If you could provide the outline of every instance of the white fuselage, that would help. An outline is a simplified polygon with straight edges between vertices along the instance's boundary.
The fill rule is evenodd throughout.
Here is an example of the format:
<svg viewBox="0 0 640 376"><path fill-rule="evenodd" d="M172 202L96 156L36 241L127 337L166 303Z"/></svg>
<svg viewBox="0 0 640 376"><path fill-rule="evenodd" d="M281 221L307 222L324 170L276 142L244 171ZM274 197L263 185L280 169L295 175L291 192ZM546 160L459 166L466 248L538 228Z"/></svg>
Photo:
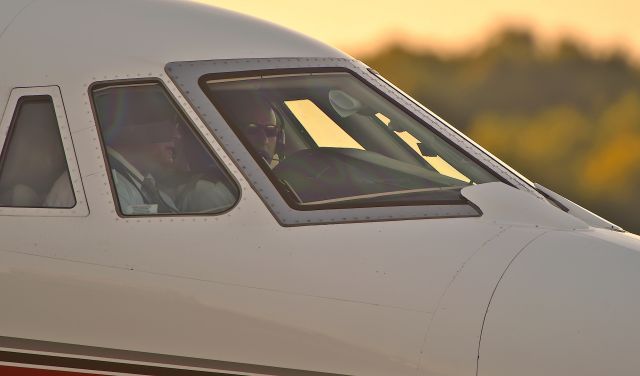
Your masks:
<svg viewBox="0 0 640 376"><path fill-rule="evenodd" d="M352 59L343 53L276 26L217 9L189 3L138 1L42 1L10 0L0 6L0 132L9 129L14 101L23 93L53 95L59 121L68 128L68 139L63 139L77 203L73 210L0 208L0 353L36 354L170 369L252 374L452 375L596 375L615 362L615 375L637 374L640 326L634 325L640 311L640 301L629 301L640 285L640 241L633 235L596 228L552 206L537 195L529 182L477 147L508 178L530 188L515 189L499 182L467 188L462 193L484 213L477 217L363 221L299 226L282 226L254 189L249 179L164 68L171 62L266 59ZM240 186L241 198L233 209L220 215L127 217L118 214L88 89L96 82L155 78L163 83ZM34 360L30 368L99 371L86 365L41 364ZM0 356L0 368L28 364ZM616 349L615 353L597 344L603 340ZM586 356L599 351L603 358Z"/></svg>

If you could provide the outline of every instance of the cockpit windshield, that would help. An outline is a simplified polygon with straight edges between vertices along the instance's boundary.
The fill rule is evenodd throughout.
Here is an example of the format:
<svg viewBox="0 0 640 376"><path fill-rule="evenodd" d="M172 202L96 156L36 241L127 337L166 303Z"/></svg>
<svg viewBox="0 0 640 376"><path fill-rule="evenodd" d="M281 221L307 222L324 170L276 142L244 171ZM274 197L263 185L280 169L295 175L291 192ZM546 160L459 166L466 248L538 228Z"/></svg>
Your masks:
<svg viewBox="0 0 640 376"><path fill-rule="evenodd" d="M460 189L469 185L497 181L496 177L385 97L348 72L302 73L229 78L207 77L200 81L206 94L271 179L291 202L304 206L324 205L371 206L395 204L408 205L424 203L461 203Z"/></svg>

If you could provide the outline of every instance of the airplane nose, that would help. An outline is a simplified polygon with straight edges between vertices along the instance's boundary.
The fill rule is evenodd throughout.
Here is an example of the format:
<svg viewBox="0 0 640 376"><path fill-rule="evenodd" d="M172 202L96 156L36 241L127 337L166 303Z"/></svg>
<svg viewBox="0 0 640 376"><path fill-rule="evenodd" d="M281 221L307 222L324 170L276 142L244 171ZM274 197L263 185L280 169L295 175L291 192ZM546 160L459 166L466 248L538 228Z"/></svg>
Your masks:
<svg viewBox="0 0 640 376"><path fill-rule="evenodd" d="M640 366L640 357L636 356L640 344L640 299L640 237L602 229L586 231L550 231L525 248L507 269L497 287L489 305L483 330L479 353L479 375L515 375L530 376L553 373L562 368L562 374L594 376L603 374L636 375Z"/></svg>

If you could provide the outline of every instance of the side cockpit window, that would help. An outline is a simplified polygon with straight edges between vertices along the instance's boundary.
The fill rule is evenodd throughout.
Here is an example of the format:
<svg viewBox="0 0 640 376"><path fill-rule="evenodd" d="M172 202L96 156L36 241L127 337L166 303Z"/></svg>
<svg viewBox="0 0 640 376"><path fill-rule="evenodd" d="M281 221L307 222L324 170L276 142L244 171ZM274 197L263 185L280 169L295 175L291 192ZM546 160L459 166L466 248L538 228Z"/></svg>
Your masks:
<svg viewBox="0 0 640 376"><path fill-rule="evenodd" d="M189 124L184 114L180 111L163 86L156 82L138 83L111 83L95 85L92 89L92 99L102 138L102 142L111 174L111 178L121 215L215 214L228 211L239 198L239 189L217 159Z"/></svg>
<svg viewBox="0 0 640 376"><path fill-rule="evenodd" d="M21 97L17 103L0 161L0 207L27 208L74 208L76 200L72 186L59 127L52 98L48 96Z"/></svg>

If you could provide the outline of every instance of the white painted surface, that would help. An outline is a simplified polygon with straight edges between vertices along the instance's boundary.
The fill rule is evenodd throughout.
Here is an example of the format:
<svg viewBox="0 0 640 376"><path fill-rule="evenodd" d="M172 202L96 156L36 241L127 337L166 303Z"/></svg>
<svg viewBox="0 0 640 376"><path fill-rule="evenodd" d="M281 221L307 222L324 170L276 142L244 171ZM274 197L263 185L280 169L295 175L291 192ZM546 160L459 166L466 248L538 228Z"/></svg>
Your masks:
<svg viewBox="0 0 640 376"><path fill-rule="evenodd" d="M245 205L237 207L233 215L208 222L187 220L113 223L93 219L89 221L32 221L28 219L0 221L1 229L30 235L17 237L1 246L6 251L2 257L11 267L2 277L0 296L10 309L1 312L0 331L4 335L126 349L355 374L413 374L419 361L419 352L431 311L461 264L498 229L470 219L466 237L457 236L459 220L438 221L427 226L421 221L293 228L279 228L267 212L252 211ZM242 231L228 231L242 223Z"/></svg>
<svg viewBox="0 0 640 376"><path fill-rule="evenodd" d="M562 211L556 207L531 195L500 182L468 186L463 189L461 194L480 208L484 220L496 223L506 223L520 225L573 230L578 229L587 229L588 225L579 219Z"/></svg>
<svg viewBox="0 0 640 376"><path fill-rule="evenodd" d="M2 11L0 14L0 39L4 32L21 11L33 1L31 0L4 0L2 6Z"/></svg>
<svg viewBox="0 0 640 376"><path fill-rule="evenodd" d="M593 227L601 228L623 232L625 231L618 226L584 208L570 200L543 186L538 184L535 184L537 188L562 205L568 210L568 213L581 220Z"/></svg>
<svg viewBox="0 0 640 376"><path fill-rule="evenodd" d="M591 233L551 232L537 240L523 251L507 271L499 285L490 306L480 348L479 375L503 376L510 375L637 375L640 368L638 353L640 346L640 299L640 244L635 236L597 229Z"/></svg>
<svg viewBox="0 0 640 376"><path fill-rule="evenodd" d="M500 285L482 343L481 375L509 371L531 359L518 353L506 362L502 352L534 343L533 349L558 367L547 371L571 369L592 351L605 333L601 330L579 338L588 343L562 361L543 340L557 340L565 320L612 291L616 309L599 308L585 319L614 321L616 334L635 324L637 306L622 298L639 281L636 260L637 238L593 229L531 195L498 184L468 188L463 193L485 212L482 218L440 219L281 228L174 86L164 75L164 65L171 61L263 57L346 57L343 53L292 32L228 12L189 3L161 1L42 0L25 9L0 39L0 108L4 108L13 87L59 85L89 207L88 217L55 217L0 216L0 335L281 367L362 375L474 375L481 325L493 290L509 263L525 248ZM94 81L137 77L160 77L242 187L242 199L235 209L221 216L124 219L117 217L87 93ZM533 311L514 309L513 301L547 306L549 297L566 310L558 316L530 317ZM26 2L13 1L0 3L0 25L4 22ZM553 294L581 287L581 300L569 306ZM615 361L619 371L638 364L628 353L602 359ZM631 328L628 339L606 342L613 346L636 345L640 334ZM573 273L574 279L563 277L568 264L589 256ZM520 343L505 334L507 330L521 331ZM631 284L622 286L616 274L619 268ZM592 271L599 282L595 290L589 277ZM533 240L549 230L554 232L526 247ZM600 271L593 270L600 259L605 261ZM619 312L618 307L628 308L633 315ZM541 284L535 277L546 275Z"/></svg>
<svg viewBox="0 0 640 376"><path fill-rule="evenodd" d="M423 365L425 375L475 376L476 370L478 349L484 316L491 296L502 272L522 248L549 230L527 227L504 226L502 231L498 233L489 241L485 243L467 260L462 264L441 298L432 320L429 324L424 350Z"/></svg>

